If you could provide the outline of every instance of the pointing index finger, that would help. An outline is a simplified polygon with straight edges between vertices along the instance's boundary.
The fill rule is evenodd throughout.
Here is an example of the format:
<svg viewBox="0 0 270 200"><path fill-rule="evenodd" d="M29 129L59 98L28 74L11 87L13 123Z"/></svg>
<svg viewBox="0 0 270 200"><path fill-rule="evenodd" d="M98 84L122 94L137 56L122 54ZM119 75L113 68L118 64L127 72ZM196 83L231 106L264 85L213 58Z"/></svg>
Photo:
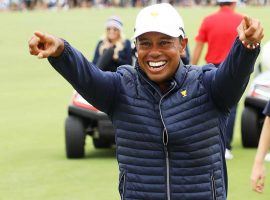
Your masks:
<svg viewBox="0 0 270 200"><path fill-rule="evenodd" d="M246 29L248 29L251 25L251 21L250 17L246 16L244 16L245 28Z"/></svg>
<svg viewBox="0 0 270 200"><path fill-rule="evenodd" d="M45 34L39 31L35 31L34 33L36 37L37 36L39 38L41 39L39 40L45 40L46 37Z"/></svg>

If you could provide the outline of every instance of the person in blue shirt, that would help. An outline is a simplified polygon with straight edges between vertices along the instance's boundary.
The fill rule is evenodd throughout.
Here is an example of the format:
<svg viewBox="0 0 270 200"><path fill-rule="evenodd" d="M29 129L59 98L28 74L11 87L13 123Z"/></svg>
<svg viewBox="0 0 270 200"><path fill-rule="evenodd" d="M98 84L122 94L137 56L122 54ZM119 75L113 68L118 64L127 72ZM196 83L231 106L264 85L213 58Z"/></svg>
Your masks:
<svg viewBox="0 0 270 200"><path fill-rule="evenodd" d="M266 173L264 162L266 155L270 148L270 101L269 101L266 106L263 112L266 117L265 118L262 130L256 155L254 160L253 167L251 175L251 185L253 190L257 192L262 193L264 189L265 184L264 186L265 181Z"/></svg>
<svg viewBox="0 0 270 200"><path fill-rule="evenodd" d="M118 16L112 16L107 19L107 20L105 24L105 35L103 39L99 41L96 47L94 56L93 60L93 64L97 65L98 67L104 71L108 71L115 72L119 66L126 64L131 65L132 63L132 59L131 44L129 40L124 38L123 31L123 24L121 20Z"/></svg>
<svg viewBox="0 0 270 200"><path fill-rule="evenodd" d="M263 28L258 20L245 17L238 28L238 35L230 52L224 62L217 68L210 64L201 67L182 64L180 56L184 54L188 39L184 32L182 20L177 11L170 4L162 3L143 8L137 16L134 31L134 38L137 51L137 59L135 67L126 65L118 67L116 72L104 72L90 62L77 50L64 40L49 34L40 32L35 32L29 43L30 54L35 55L39 58L47 58L52 66L88 101L98 109L108 114L115 128L116 136L116 150L119 169L119 192L122 200L214 200L227 200L227 178L226 163L224 155L226 122L230 108L238 102L244 91L260 50L260 43L263 36Z"/></svg>

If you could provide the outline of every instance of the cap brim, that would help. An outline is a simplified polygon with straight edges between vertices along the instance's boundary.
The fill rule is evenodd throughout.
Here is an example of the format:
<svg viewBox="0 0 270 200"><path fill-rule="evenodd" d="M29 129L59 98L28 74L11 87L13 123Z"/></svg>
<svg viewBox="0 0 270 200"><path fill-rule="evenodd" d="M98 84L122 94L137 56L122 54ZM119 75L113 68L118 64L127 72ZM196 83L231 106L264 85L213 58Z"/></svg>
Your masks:
<svg viewBox="0 0 270 200"><path fill-rule="evenodd" d="M132 38L131 39L133 40L140 36L141 35L145 33L151 32L155 32L160 33L173 37L180 37L180 36L184 37L184 32L182 30L176 31L163 31L155 29L150 29L152 30L148 29L150 30L143 30L135 31L135 32Z"/></svg>

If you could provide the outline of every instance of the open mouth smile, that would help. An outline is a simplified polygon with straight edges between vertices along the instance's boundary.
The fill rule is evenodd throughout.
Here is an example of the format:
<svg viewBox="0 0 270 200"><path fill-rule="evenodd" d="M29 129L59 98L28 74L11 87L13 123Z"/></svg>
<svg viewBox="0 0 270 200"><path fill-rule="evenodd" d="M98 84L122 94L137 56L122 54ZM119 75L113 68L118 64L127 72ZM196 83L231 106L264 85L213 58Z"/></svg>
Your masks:
<svg viewBox="0 0 270 200"><path fill-rule="evenodd" d="M151 68L149 69L162 69L167 63L167 61L160 61L156 62L152 61L148 61L150 62L147 62L149 67Z"/></svg>

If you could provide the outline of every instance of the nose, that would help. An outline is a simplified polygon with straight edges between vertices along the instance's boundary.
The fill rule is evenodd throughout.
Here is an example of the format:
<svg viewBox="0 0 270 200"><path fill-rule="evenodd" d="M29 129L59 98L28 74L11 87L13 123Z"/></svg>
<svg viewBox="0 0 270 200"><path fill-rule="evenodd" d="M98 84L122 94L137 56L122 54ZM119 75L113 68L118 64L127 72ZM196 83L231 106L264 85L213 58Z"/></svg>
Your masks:
<svg viewBox="0 0 270 200"><path fill-rule="evenodd" d="M157 45L153 45L151 49L150 50L148 55L152 58L157 58L162 55L162 54L158 46Z"/></svg>
<svg viewBox="0 0 270 200"><path fill-rule="evenodd" d="M111 29L106 32L109 34L115 34L115 31Z"/></svg>

